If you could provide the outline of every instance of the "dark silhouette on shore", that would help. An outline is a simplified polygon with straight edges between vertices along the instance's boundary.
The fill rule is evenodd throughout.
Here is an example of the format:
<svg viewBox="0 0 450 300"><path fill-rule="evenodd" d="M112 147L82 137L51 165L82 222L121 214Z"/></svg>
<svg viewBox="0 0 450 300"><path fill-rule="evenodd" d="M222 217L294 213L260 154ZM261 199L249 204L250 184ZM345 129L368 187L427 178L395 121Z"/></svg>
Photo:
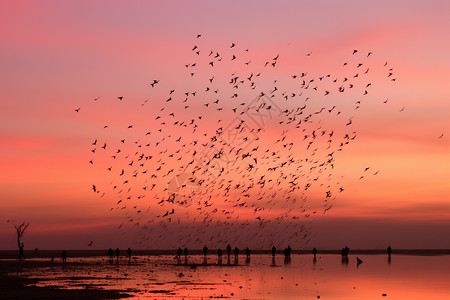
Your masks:
<svg viewBox="0 0 450 300"><path fill-rule="evenodd" d="M272 252L272 253L273 258L276 254L276 249L274 245L271 250Z"/></svg>
<svg viewBox="0 0 450 300"><path fill-rule="evenodd" d="M208 249L206 245L203 247L204 260L203 263L206 264L207 264L207 259Z"/></svg>
<svg viewBox="0 0 450 300"><path fill-rule="evenodd" d="M176 252L176 257L178 265L179 264L181 264L181 258L182 252L183 252L181 248L179 247Z"/></svg>
<svg viewBox="0 0 450 300"><path fill-rule="evenodd" d="M131 248L128 248L127 251L127 256L129 260L129 264L130 262L131 264L132 252Z"/></svg>
<svg viewBox="0 0 450 300"><path fill-rule="evenodd" d="M349 251L349 249L346 245L344 249L343 247L341 250L342 262L342 264L347 265L348 265L349 261L348 257Z"/></svg>
<svg viewBox="0 0 450 300"><path fill-rule="evenodd" d="M232 249L230 244L228 244L226 250L227 250L227 254L229 258L231 255L231 249Z"/></svg>
<svg viewBox="0 0 450 300"><path fill-rule="evenodd" d="M112 248L109 248L108 253L110 260L111 264L113 262L114 254L114 252Z"/></svg>
<svg viewBox="0 0 450 300"><path fill-rule="evenodd" d="M291 259L291 255L292 249L289 245L287 248L285 248L283 252L285 257L285 263L290 263Z"/></svg>
<svg viewBox="0 0 450 300"><path fill-rule="evenodd" d="M14 226L16 230L17 236L17 242L19 249L19 260L24 259L24 244L22 240L23 240L23 234L30 224L30 223L25 224L25 220L23 223L18 226Z"/></svg>
<svg viewBox="0 0 450 300"><path fill-rule="evenodd" d="M346 247L341 249L341 253L342 257L348 257L349 252L349 248L346 246L344 246Z"/></svg>
<svg viewBox="0 0 450 300"><path fill-rule="evenodd" d="M65 250L63 250L61 255L62 259L62 261L64 264L67 260L67 254Z"/></svg>
<svg viewBox="0 0 450 300"><path fill-rule="evenodd" d="M249 264L250 262L250 258L251 252L249 248L248 247L245 249L246 259L246 264Z"/></svg>
<svg viewBox="0 0 450 300"><path fill-rule="evenodd" d="M318 250L315 248L312 249L313 257L313 264L314 266L317 262L317 256Z"/></svg>
<svg viewBox="0 0 450 300"><path fill-rule="evenodd" d="M235 259L234 264L236 265L238 264L238 260L239 250L236 246L234 250Z"/></svg>
<svg viewBox="0 0 450 300"><path fill-rule="evenodd" d="M116 260L117 264L119 261L120 252L119 248L116 248L115 252Z"/></svg>
<svg viewBox="0 0 450 300"><path fill-rule="evenodd" d="M24 253L24 244L22 243L20 244L19 245L19 260L23 259L25 258Z"/></svg>
<svg viewBox="0 0 450 300"><path fill-rule="evenodd" d="M285 257L284 262L284 264L289 264L291 263L290 252L291 251L290 248L289 246L289 248L285 248L283 252Z"/></svg>

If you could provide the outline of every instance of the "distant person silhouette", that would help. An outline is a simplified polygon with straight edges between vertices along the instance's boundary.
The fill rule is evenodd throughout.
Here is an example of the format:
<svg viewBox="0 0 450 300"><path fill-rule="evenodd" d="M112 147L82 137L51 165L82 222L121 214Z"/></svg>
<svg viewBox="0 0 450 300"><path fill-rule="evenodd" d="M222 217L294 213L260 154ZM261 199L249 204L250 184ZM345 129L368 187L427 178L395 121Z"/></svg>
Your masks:
<svg viewBox="0 0 450 300"><path fill-rule="evenodd" d="M346 247L341 249L342 263L344 265L348 265L349 260L348 259L348 248L346 245Z"/></svg>
<svg viewBox="0 0 450 300"><path fill-rule="evenodd" d="M272 256L275 256L276 254L276 249L274 245L271 250L272 252Z"/></svg>
<svg viewBox="0 0 450 300"><path fill-rule="evenodd" d="M109 248L108 252L109 258L110 256L110 260L112 263L114 256L114 252L112 248Z"/></svg>
<svg viewBox="0 0 450 300"><path fill-rule="evenodd" d="M61 257L62 255L62 262L65 263L67 259L67 254L65 250L63 250L62 253Z"/></svg>
<svg viewBox="0 0 450 300"><path fill-rule="evenodd" d="M115 253L117 262L118 264L120 252L119 248L116 248Z"/></svg>
<svg viewBox="0 0 450 300"><path fill-rule="evenodd" d="M249 248L247 247L245 250L246 257L249 258L250 258L250 256L251 252Z"/></svg>
<svg viewBox="0 0 450 300"><path fill-rule="evenodd" d="M287 248L285 248L283 252L285 257L284 262L285 264L289 264L291 263L290 252L289 247Z"/></svg>
<svg viewBox="0 0 450 300"><path fill-rule="evenodd" d="M129 259L129 263L131 263L132 252L131 248L128 248L127 251L127 256Z"/></svg>
<svg viewBox="0 0 450 300"><path fill-rule="evenodd" d="M316 257L317 253L318 252L316 248L313 248L312 252L314 256L315 257Z"/></svg>
<svg viewBox="0 0 450 300"><path fill-rule="evenodd" d="M292 257L291 256L292 248L291 249L290 245L288 245L287 250L288 258Z"/></svg>
<svg viewBox="0 0 450 300"><path fill-rule="evenodd" d="M235 260L235 262L236 266L238 264L238 260L239 250L236 246L234 250Z"/></svg>
<svg viewBox="0 0 450 300"><path fill-rule="evenodd" d="M341 253L342 257L348 257L349 252L349 248L347 246L344 248L342 248Z"/></svg>
<svg viewBox="0 0 450 300"><path fill-rule="evenodd" d="M245 249L246 259L246 264L249 264L250 262L250 258L251 252L249 248L248 247Z"/></svg>
<svg viewBox="0 0 450 300"><path fill-rule="evenodd" d="M232 248L231 248L230 244L228 244L226 250L227 250L227 254L229 258L231 256L231 252Z"/></svg>

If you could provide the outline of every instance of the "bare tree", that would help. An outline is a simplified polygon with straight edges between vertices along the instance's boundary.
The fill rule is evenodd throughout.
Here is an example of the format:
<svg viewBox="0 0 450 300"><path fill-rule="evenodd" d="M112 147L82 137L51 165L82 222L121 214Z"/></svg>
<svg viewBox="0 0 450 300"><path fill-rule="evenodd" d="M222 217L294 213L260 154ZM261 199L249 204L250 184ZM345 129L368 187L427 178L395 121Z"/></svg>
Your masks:
<svg viewBox="0 0 450 300"><path fill-rule="evenodd" d="M25 220L23 223L18 226L14 225L15 228L17 233L17 242L19 249L19 259L23 259L24 257L24 245L22 239L25 231L30 224L30 223L25 224Z"/></svg>

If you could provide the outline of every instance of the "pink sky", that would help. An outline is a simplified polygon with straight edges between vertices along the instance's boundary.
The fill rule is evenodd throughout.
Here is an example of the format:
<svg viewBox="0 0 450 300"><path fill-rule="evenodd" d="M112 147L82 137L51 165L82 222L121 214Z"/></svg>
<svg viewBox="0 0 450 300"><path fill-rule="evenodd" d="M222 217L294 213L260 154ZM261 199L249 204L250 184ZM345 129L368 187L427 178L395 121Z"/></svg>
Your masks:
<svg viewBox="0 0 450 300"><path fill-rule="evenodd" d="M92 239L96 248L123 247L173 247L174 240L158 240L157 227L145 237L152 242L137 244L139 233L131 225L126 234L116 228L128 219L123 210L108 211L116 204L116 198L100 197L92 192L92 184L107 185L110 180L102 170L89 165L93 138L118 139L125 134L131 139L139 137L122 128L133 121L137 132L155 125L156 106L138 106L147 99L163 102L171 88L192 91L193 87L184 65L196 59L191 50L194 44L231 56L230 44L234 41L240 50L250 49L237 60L251 59L253 64L266 61L280 53L279 65L271 71L269 78L289 78L293 74L306 70L317 75L330 73L340 77L343 62L352 58L351 53L356 48L362 53L372 52L373 72L374 86L370 96L373 101L361 107L353 119L358 138L336 157L335 171L345 189L333 202L333 207L326 213L303 220L311 233L310 243L304 247L339 248L345 243L354 248L383 248L389 244L398 248L449 248L450 218L450 94L447 83L450 76L450 38L448 34L450 4L446 1L431 1L421 4L404 1L354 1L213 2L209 1L107 1L5 1L0 4L0 86L2 93L0 104L0 236L2 249L15 249L14 225L26 220L32 223L25 235L25 248L55 249L64 248L84 249ZM394 70L396 82L392 83L379 76L386 60ZM215 67L218 78L243 69L223 64ZM166 104L179 116L189 118L178 104ZM378 175L359 179L366 166ZM355 112L351 102L343 104L343 114ZM249 220L257 226L254 217L243 211L240 221ZM162 79L158 91L148 85L156 78ZM316 195L311 194L310 209L318 205ZM165 134L181 135L185 141L189 134L173 131ZM196 98L198 107L211 99ZM103 127L107 123L113 128L105 134ZM205 121L204 126L212 129L215 123ZM203 68L205 79L212 69ZM126 101L119 103L117 96L124 96Z"/></svg>

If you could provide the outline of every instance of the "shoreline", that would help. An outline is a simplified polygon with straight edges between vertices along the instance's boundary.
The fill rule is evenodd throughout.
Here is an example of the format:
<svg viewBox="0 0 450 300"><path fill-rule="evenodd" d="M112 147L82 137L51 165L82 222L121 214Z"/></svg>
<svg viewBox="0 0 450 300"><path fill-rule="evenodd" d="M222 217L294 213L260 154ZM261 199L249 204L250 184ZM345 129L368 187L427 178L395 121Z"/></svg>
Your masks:
<svg viewBox="0 0 450 300"><path fill-rule="evenodd" d="M392 249L392 255L432 256L441 255L450 255L450 249ZM24 253L26 259L46 258L50 259L53 258L57 261L61 256L62 250L25 250ZM66 250L68 257L74 258L83 257L108 257L107 249L97 249L95 250ZM176 255L176 249L171 250L133 250L133 256L149 256L172 255ZM384 249L350 249L350 255L387 255L387 251ZM4 259L17 260L18 256L18 250L0 250L0 260ZM318 249L318 255L322 254L333 255L341 255L341 250L322 250ZM312 250L292 250L291 254L306 255L312 255ZM271 250L251 250L253 254L271 254ZM193 250L189 250L189 255L203 255L203 251L195 249ZM209 251L210 255L216 255L216 249L210 249ZM126 256L126 250L121 248L121 256ZM283 255L283 250L277 250L277 255Z"/></svg>

